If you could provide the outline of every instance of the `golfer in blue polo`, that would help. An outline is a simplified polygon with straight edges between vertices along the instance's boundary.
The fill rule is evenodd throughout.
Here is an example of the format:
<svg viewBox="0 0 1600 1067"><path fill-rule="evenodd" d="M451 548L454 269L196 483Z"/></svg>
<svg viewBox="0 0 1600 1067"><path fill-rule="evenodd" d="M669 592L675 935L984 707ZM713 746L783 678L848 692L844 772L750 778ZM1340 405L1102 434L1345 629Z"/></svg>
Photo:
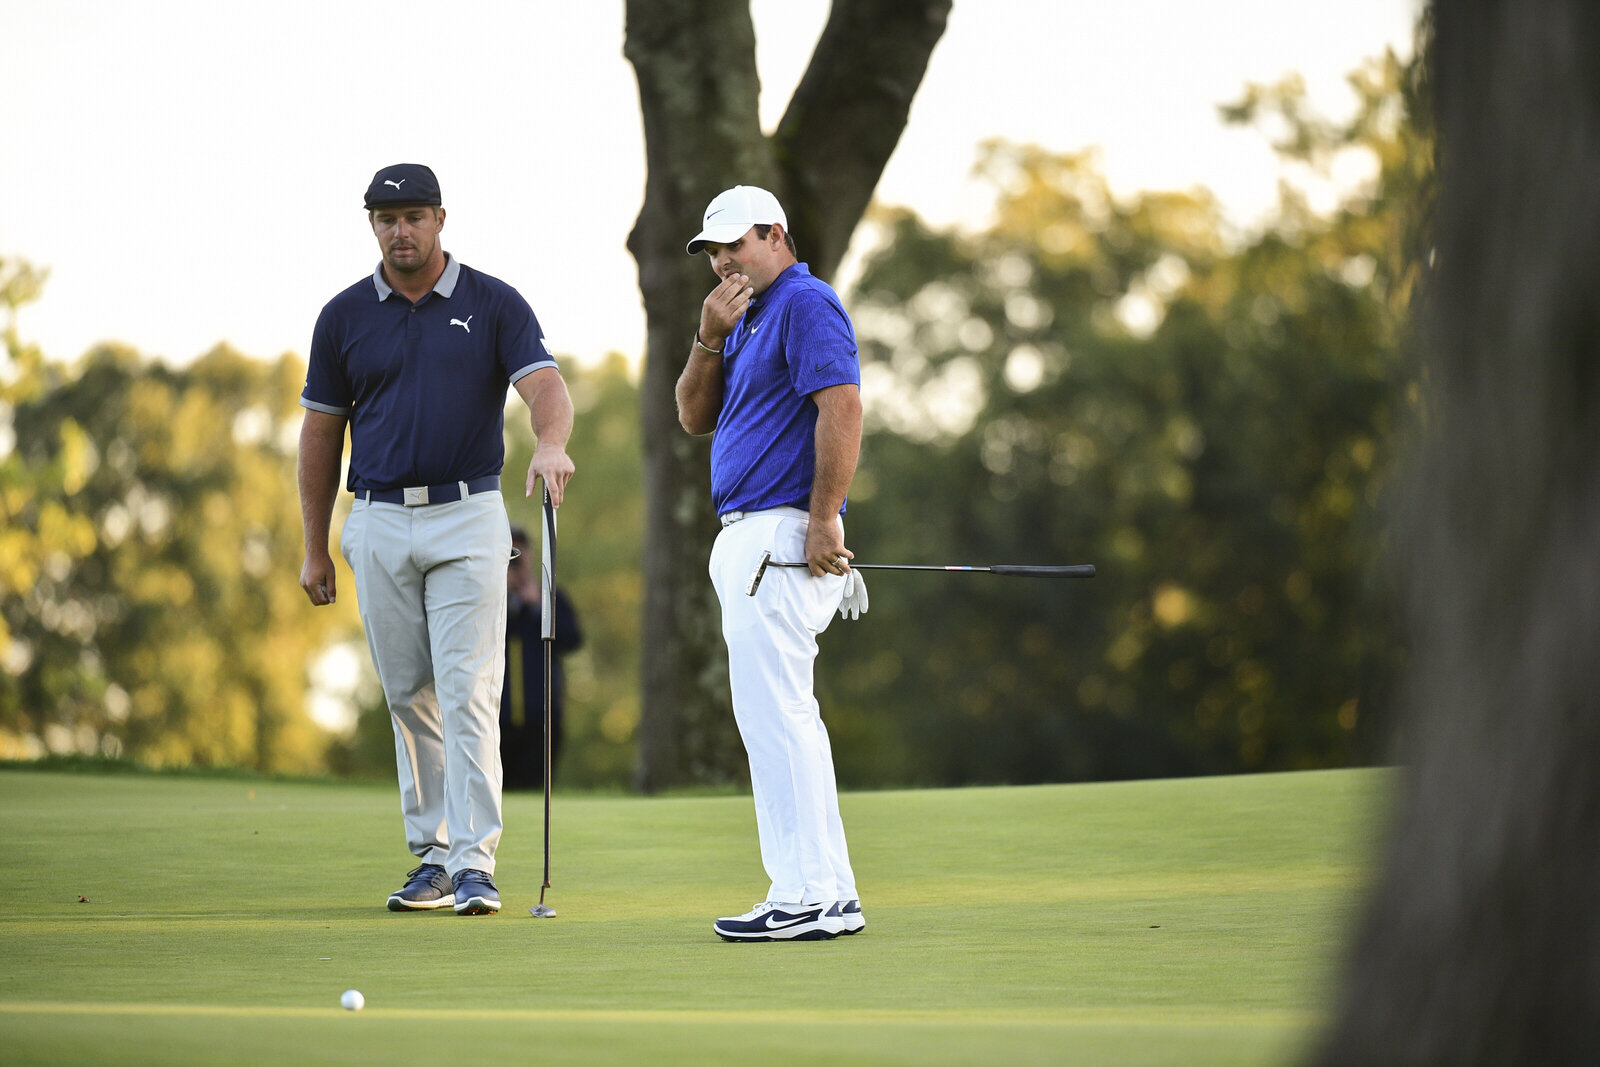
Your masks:
<svg viewBox="0 0 1600 1067"><path fill-rule="evenodd" d="M755 186L736 186L714 197L704 212L702 230L685 246L688 254L704 253L719 282L703 301L699 328L676 390L681 425L691 434L713 433L710 489L723 529L713 545L708 566L721 606L734 716L748 756L762 862L771 880L765 899L743 914L714 920L715 934L729 941L822 940L863 930L865 923L840 815L830 741L812 685L818 638L836 612L853 619L868 608L864 581L849 566L842 516L858 459L862 424L857 347L852 325L835 292L800 263L784 210L771 192ZM807 568L775 568L752 597L746 587L763 553L776 560L804 562Z"/></svg>
<svg viewBox="0 0 1600 1067"><path fill-rule="evenodd" d="M523 487L529 496L540 478L558 507L574 466L565 449L573 424L573 405L530 305L510 285L459 263L439 242L446 215L435 173L420 164L399 164L377 171L365 195L365 208L382 257L375 271L329 301L316 322L301 405L306 409L300 440L298 478L306 547L300 582L314 606L333 603L338 590L328 537L348 426L351 448L346 486L355 497L341 536L341 551L353 575L369 649L391 713L407 846L419 862L386 904L395 912L453 908L458 914L488 914L502 907L493 877L502 824L498 721L503 673L510 524L501 493L504 409L508 385L526 401L537 446Z"/></svg>

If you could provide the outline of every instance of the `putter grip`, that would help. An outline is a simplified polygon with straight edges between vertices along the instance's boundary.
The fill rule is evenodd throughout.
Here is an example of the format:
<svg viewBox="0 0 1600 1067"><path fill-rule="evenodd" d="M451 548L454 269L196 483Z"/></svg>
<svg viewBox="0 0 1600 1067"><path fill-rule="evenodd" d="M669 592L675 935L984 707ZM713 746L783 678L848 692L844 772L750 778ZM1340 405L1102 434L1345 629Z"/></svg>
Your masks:
<svg viewBox="0 0 1600 1067"><path fill-rule="evenodd" d="M1030 577L1093 578L1096 572L1094 565L1083 565L1051 566L994 565L989 568L991 572L998 575Z"/></svg>

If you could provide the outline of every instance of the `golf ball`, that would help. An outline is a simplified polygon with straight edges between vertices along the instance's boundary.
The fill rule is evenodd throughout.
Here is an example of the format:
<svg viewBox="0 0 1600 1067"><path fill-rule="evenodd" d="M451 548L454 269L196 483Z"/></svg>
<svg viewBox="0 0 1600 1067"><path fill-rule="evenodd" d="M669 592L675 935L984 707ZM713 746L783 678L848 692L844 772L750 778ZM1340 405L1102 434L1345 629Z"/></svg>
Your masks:
<svg viewBox="0 0 1600 1067"><path fill-rule="evenodd" d="M344 992L340 999L342 1007L350 1011L360 1011L364 1006L364 996L359 990L351 989Z"/></svg>

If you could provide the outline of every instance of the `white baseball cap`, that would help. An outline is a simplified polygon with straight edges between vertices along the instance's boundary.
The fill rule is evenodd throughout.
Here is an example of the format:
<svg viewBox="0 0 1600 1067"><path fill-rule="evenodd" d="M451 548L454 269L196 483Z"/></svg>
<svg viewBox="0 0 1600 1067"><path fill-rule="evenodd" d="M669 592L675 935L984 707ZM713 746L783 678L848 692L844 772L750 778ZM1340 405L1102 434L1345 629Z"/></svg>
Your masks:
<svg viewBox="0 0 1600 1067"><path fill-rule="evenodd" d="M687 244L686 249L691 256L700 253L706 243L727 244L744 235L752 226L778 224L788 228L786 216L776 197L770 192L759 187L739 185L726 190L713 199L705 210L701 232Z"/></svg>

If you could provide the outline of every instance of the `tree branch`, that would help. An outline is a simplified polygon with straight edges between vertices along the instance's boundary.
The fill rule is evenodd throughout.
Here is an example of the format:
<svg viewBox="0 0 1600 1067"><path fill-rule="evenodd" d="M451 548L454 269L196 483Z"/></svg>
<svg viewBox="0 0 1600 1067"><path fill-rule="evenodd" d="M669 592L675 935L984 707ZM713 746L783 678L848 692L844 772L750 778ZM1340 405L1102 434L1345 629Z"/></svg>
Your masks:
<svg viewBox="0 0 1600 1067"><path fill-rule="evenodd" d="M817 276L832 277L906 123L913 97L925 73L932 50L944 31L952 0L836 0L810 64L772 139L783 187L779 191L803 258Z"/></svg>

